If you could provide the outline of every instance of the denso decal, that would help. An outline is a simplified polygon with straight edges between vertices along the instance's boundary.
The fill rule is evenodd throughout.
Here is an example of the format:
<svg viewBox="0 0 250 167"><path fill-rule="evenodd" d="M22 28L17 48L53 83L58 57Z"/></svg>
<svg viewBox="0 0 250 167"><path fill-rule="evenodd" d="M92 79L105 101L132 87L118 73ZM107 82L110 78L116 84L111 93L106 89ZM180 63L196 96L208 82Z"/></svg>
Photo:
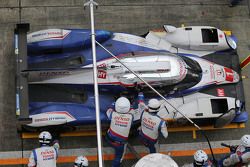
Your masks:
<svg viewBox="0 0 250 167"><path fill-rule="evenodd" d="M68 75L71 73L68 71L56 71L50 72L46 71L48 72L41 72L40 71L39 76L44 77L55 76Z"/></svg>
<svg viewBox="0 0 250 167"><path fill-rule="evenodd" d="M35 122L39 122L48 121L48 118L38 118L33 121Z"/></svg>
<svg viewBox="0 0 250 167"><path fill-rule="evenodd" d="M127 118L124 118L116 116L114 119L116 120L123 121L129 121L131 119Z"/></svg>
<svg viewBox="0 0 250 167"><path fill-rule="evenodd" d="M234 79L233 70L225 67L224 68L226 76L225 80L226 78L226 82L227 81L233 82Z"/></svg>
<svg viewBox="0 0 250 167"><path fill-rule="evenodd" d="M147 119L148 118L143 118L143 120L142 125L146 128L150 130L154 130L154 128L156 124L156 123L151 120Z"/></svg>
<svg viewBox="0 0 250 167"><path fill-rule="evenodd" d="M115 117L114 118L115 122L113 123L117 126L124 127L127 127L130 119L128 118L124 118L117 116Z"/></svg>
<svg viewBox="0 0 250 167"><path fill-rule="evenodd" d="M144 117L143 122L144 122L149 124L153 126L157 124L153 121L149 119L145 118Z"/></svg>
<svg viewBox="0 0 250 167"><path fill-rule="evenodd" d="M47 29L49 30L44 30L29 34L28 33L27 39L28 43L42 41L50 40L55 39L63 39L71 32L70 30L56 29Z"/></svg>
<svg viewBox="0 0 250 167"><path fill-rule="evenodd" d="M43 160L48 160L56 158L54 156L55 154L53 150L49 150L51 151L45 151L41 152L41 157L42 155Z"/></svg>

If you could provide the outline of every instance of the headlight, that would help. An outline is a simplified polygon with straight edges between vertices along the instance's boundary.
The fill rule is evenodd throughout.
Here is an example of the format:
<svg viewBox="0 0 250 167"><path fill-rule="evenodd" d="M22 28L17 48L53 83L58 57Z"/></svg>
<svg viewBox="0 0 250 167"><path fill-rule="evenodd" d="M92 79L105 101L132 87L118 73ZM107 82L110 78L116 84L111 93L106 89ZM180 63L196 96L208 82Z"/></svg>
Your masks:
<svg viewBox="0 0 250 167"><path fill-rule="evenodd" d="M237 44L236 43L233 39L232 37L226 35L226 40L231 49L235 50L237 48Z"/></svg>

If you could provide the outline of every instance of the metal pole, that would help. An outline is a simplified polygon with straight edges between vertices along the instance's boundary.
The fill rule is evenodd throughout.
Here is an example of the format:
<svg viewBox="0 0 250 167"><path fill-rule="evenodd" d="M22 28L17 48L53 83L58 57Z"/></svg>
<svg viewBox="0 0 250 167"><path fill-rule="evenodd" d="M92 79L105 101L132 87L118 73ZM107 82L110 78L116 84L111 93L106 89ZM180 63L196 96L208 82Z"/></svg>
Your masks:
<svg viewBox="0 0 250 167"><path fill-rule="evenodd" d="M216 159L215 159L211 145L209 140L207 136L203 130L195 123L189 118L180 111L170 103L168 102L166 98L162 95L155 89L146 81L142 78L136 73L128 67L123 63L112 53L97 41L95 42L101 47L113 57L127 69L137 77L144 83L152 90L158 95L167 103L180 114L185 118L194 126L199 130L201 130L202 133L205 137L208 143L209 147L210 148L213 159L214 162L216 167L217 167Z"/></svg>
<svg viewBox="0 0 250 167"><path fill-rule="evenodd" d="M94 84L95 98L96 116L97 137L98 150L98 159L99 167L103 167L104 166L103 162L102 151L102 135L101 126L100 115L99 100L98 85L97 76L97 72L96 55L96 51L95 36L94 19L94 13L93 9L95 5L97 6L98 4L92 0L90 0L90 1L84 4L84 6L89 6L90 8L91 27L91 37L92 45L93 63L93 72Z"/></svg>

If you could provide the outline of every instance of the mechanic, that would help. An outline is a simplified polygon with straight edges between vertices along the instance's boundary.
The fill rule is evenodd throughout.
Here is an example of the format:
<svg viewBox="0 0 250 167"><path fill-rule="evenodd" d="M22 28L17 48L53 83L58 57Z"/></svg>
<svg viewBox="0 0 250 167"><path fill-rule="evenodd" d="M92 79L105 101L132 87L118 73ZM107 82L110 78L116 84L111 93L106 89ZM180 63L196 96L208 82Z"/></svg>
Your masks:
<svg viewBox="0 0 250 167"><path fill-rule="evenodd" d="M148 109L145 109L142 114L141 117L141 127L138 128L139 132L139 138L142 143L147 147L149 148L150 153L156 153L156 149L155 144L157 144L158 140L159 132L160 130L165 139L166 138L168 137L168 133L166 123L163 119L158 116L157 114L161 106L159 100L155 99L150 99L148 105Z"/></svg>
<svg viewBox="0 0 250 167"><path fill-rule="evenodd" d="M29 160L28 167L56 167L56 161L58 157L59 144L57 139L52 144L52 146L50 146L50 145L52 141L52 137L50 133L46 131L44 131L39 134L39 138L40 148L33 149L30 155Z"/></svg>
<svg viewBox="0 0 250 167"><path fill-rule="evenodd" d="M142 113L145 108L147 107L144 102L144 96L143 92L139 92L137 98L134 97L134 95L132 95L127 92L123 92L119 95L121 95L121 97L125 97L129 100L131 105L130 106L130 113L133 114L134 117L134 121L139 121ZM115 102L113 102L109 108L109 110L115 110Z"/></svg>
<svg viewBox="0 0 250 167"><path fill-rule="evenodd" d="M249 164L250 160L250 135L245 135L241 137L240 141L240 145L238 146L231 146L230 151L231 149L231 154L226 158L223 161L223 166L227 167L228 166L243 166Z"/></svg>
<svg viewBox="0 0 250 167"><path fill-rule="evenodd" d="M208 155L202 150L197 150L194 155L194 162L190 164L185 164L181 167L211 167L214 165L212 165L213 163L208 159Z"/></svg>
<svg viewBox="0 0 250 167"><path fill-rule="evenodd" d="M75 159L74 166L75 167L88 167L88 159L84 156L79 156Z"/></svg>
<svg viewBox="0 0 250 167"><path fill-rule="evenodd" d="M119 167L121 164L122 158L125 151L130 130L131 126L133 122L133 114L130 113L130 105L131 105L128 99L124 97L121 97L116 100L115 105L115 110L111 109L111 108L107 110L106 114L107 114L109 120L111 120L110 127L108 130L106 137L107 142L115 149L115 158L112 163L112 167Z"/></svg>

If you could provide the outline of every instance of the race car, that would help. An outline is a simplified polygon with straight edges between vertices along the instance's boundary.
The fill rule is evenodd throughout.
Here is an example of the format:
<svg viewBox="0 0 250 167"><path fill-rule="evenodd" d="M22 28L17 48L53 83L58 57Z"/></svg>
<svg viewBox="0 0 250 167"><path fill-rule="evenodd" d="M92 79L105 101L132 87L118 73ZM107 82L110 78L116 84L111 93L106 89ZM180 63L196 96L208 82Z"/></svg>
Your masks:
<svg viewBox="0 0 250 167"><path fill-rule="evenodd" d="M244 102L244 98L239 98L233 93L225 95L204 92L202 91L217 90L219 85L221 90L222 84L238 85L240 81L240 77L237 68L233 69L208 60L216 55L222 60L224 55L230 57L235 51L236 47L236 43L233 37L227 35L217 28L205 26L186 27L176 28L172 26L164 26L164 30L158 31L151 31L144 37L121 33L113 33L108 31L100 30L96 31L96 40L100 43L121 60L127 66L148 82L166 97L177 108L183 112L192 119L207 121L211 120L215 121L219 117L233 110L233 117L229 120L236 122L244 122L248 119L247 112L242 112L241 107L235 104L238 99ZM95 110L93 90L93 84L92 59L90 41L90 30L49 29L32 33L28 35L28 59L29 69L24 72L28 75L29 85L30 108L29 110L32 123L28 126L37 127L66 124L73 126L95 124ZM97 47L98 80L100 93L100 105L101 119L103 123L108 122L105 113L109 106L124 92L129 92L127 93L135 99L139 90L145 93L145 102L156 95L150 90L136 77L127 69L120 64L104 50L99 46ZM182 118L171 107L163 103L163 108L160 113L163 118L176 120ZM179 38L185 35L184 42ZM207 110L202 110L201 106L207 107ZM191 112L190 108L197 108Z"/></svg>

